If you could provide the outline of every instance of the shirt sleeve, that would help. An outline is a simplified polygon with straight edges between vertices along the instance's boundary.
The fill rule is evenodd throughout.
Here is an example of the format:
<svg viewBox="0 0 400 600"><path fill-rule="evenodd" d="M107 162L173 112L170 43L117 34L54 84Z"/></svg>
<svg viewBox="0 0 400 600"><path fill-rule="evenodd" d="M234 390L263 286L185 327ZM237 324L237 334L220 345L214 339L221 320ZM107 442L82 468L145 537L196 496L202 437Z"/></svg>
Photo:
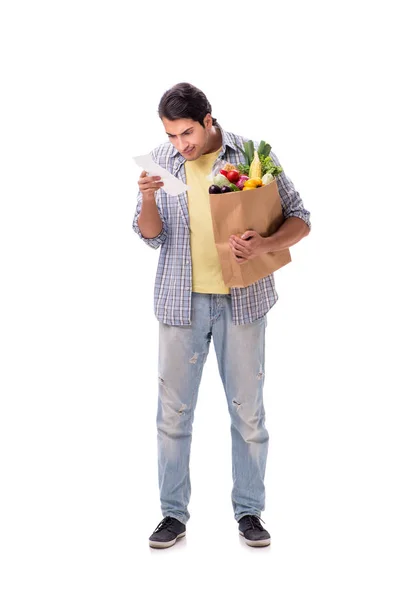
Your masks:
<svg viewBox="0 0 400 600"><path fill-rule="evenodd" d="M287 176L283 170L276 178L279 192L281 198L282 210L285 220L291 217L297 217L302 219L308 226L311 230L310 213L304 206L299 193L296 190L291 180ZM281 166L279 161L274 153L271 150L270 155L273 161L276 166Z"/></svg>
<svg viewBox="0 0 400 600"><path fill-rule="evenodd" d="M162 223L162 230L159 235L153 238L145 238L142 233L138 225L138 219L141 211L142 201L142 194L139 190L137 198L137 204L135 213L132 225L132 227L135 232L146 244L155 249L156 249L166 241L168 233L166 221L163 216L160 207L160 191L156 192L156 203L159 215L161 219ZM154 160L154 156L151 152L153 160Z"/></svg>

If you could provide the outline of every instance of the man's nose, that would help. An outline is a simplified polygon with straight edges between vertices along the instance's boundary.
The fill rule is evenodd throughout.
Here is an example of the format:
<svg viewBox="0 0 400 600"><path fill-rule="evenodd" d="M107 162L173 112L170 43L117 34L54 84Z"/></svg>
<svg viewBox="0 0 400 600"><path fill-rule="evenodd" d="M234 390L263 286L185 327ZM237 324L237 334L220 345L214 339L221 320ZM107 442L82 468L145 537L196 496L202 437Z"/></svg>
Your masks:
<svg viewBox="0 0 400 600"><path fill-rule="evenodd" d="M181 150L185 150L188 146L187 142L182 138L177 137L177 144L179 152Z"/></svg>

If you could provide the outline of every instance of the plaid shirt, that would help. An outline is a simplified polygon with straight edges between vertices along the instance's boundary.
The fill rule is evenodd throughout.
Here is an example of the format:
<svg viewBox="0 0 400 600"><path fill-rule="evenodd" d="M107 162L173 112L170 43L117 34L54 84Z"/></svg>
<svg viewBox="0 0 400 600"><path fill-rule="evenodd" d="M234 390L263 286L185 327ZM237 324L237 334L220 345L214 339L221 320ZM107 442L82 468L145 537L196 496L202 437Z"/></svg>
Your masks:
<svg viewBox="0 0 400 600"><path fill-rule="evenodd" d="M160 255L156 274L154 292L154 311L158 320L168 325L181 326L191 325L192 272L190 242L189 216L186 192L174 197L167 194L162 188L156 192L156 203L163 225L161 233L156 238L144 238L138 226L138 219L141 210L142 196L139 191L132 228L146 244L155 249L161 246ZM250 323L264 316L276 302L278 298L275 288L273 273L245 288L231 288L233 323L237 325ZM300 217L310 228L309 213L304 207L301 198L290 179L283 172L276 178L282 205L283 217ZM152 159L186 184L186 178L184 166L185 159L169 141L155 148L151 153ZM220 127L222 135L222 148L218 158L233 164L242 162L243 156L236 146L243 147L243 142L248 139L224 131ZM276 165L280 165L276 156L270 151L271 157Z"/></svg>

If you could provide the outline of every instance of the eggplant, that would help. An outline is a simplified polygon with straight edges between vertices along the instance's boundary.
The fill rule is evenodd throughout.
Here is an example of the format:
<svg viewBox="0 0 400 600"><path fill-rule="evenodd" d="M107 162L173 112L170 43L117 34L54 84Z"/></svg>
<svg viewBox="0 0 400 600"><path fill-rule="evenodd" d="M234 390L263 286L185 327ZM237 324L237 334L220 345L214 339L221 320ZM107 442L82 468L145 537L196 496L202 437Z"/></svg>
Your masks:
<svg viewBox="0 0 400 600"><path fill-rule="evenodd" d="M232 190L229 186L224 185L221 189L221 193L225 193L232 192Z"/></svg>
<svg viewBox="0 0 400 600"><path fill-rule="evenodd" d="M209 194L214 194L221 193L221 188L217 185L211 185L209 188Z"/></svg>

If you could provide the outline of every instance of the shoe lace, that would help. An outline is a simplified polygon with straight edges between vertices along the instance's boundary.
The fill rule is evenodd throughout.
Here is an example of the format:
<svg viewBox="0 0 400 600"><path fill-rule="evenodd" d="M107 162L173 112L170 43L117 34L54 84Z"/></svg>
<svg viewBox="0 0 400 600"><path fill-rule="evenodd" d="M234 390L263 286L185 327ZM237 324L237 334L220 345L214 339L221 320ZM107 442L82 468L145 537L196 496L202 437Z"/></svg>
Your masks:
<svg viewBox="0 0 400 600"><path fill-rule="evenodd" d="M254 515L248 515L248 519L250 523L252 528L255 529L263 530L263 528L259 521L262 521L265 525L265 523L261 518Z"/></svg>
<svg viewBox="0 0 400 600"><path fill-rule="evenodd" d="M165 517L157 526L153 533L155 533L163 529L168 529L169 526L173 523L172 518L168 516L169 517Z"/></svg>

